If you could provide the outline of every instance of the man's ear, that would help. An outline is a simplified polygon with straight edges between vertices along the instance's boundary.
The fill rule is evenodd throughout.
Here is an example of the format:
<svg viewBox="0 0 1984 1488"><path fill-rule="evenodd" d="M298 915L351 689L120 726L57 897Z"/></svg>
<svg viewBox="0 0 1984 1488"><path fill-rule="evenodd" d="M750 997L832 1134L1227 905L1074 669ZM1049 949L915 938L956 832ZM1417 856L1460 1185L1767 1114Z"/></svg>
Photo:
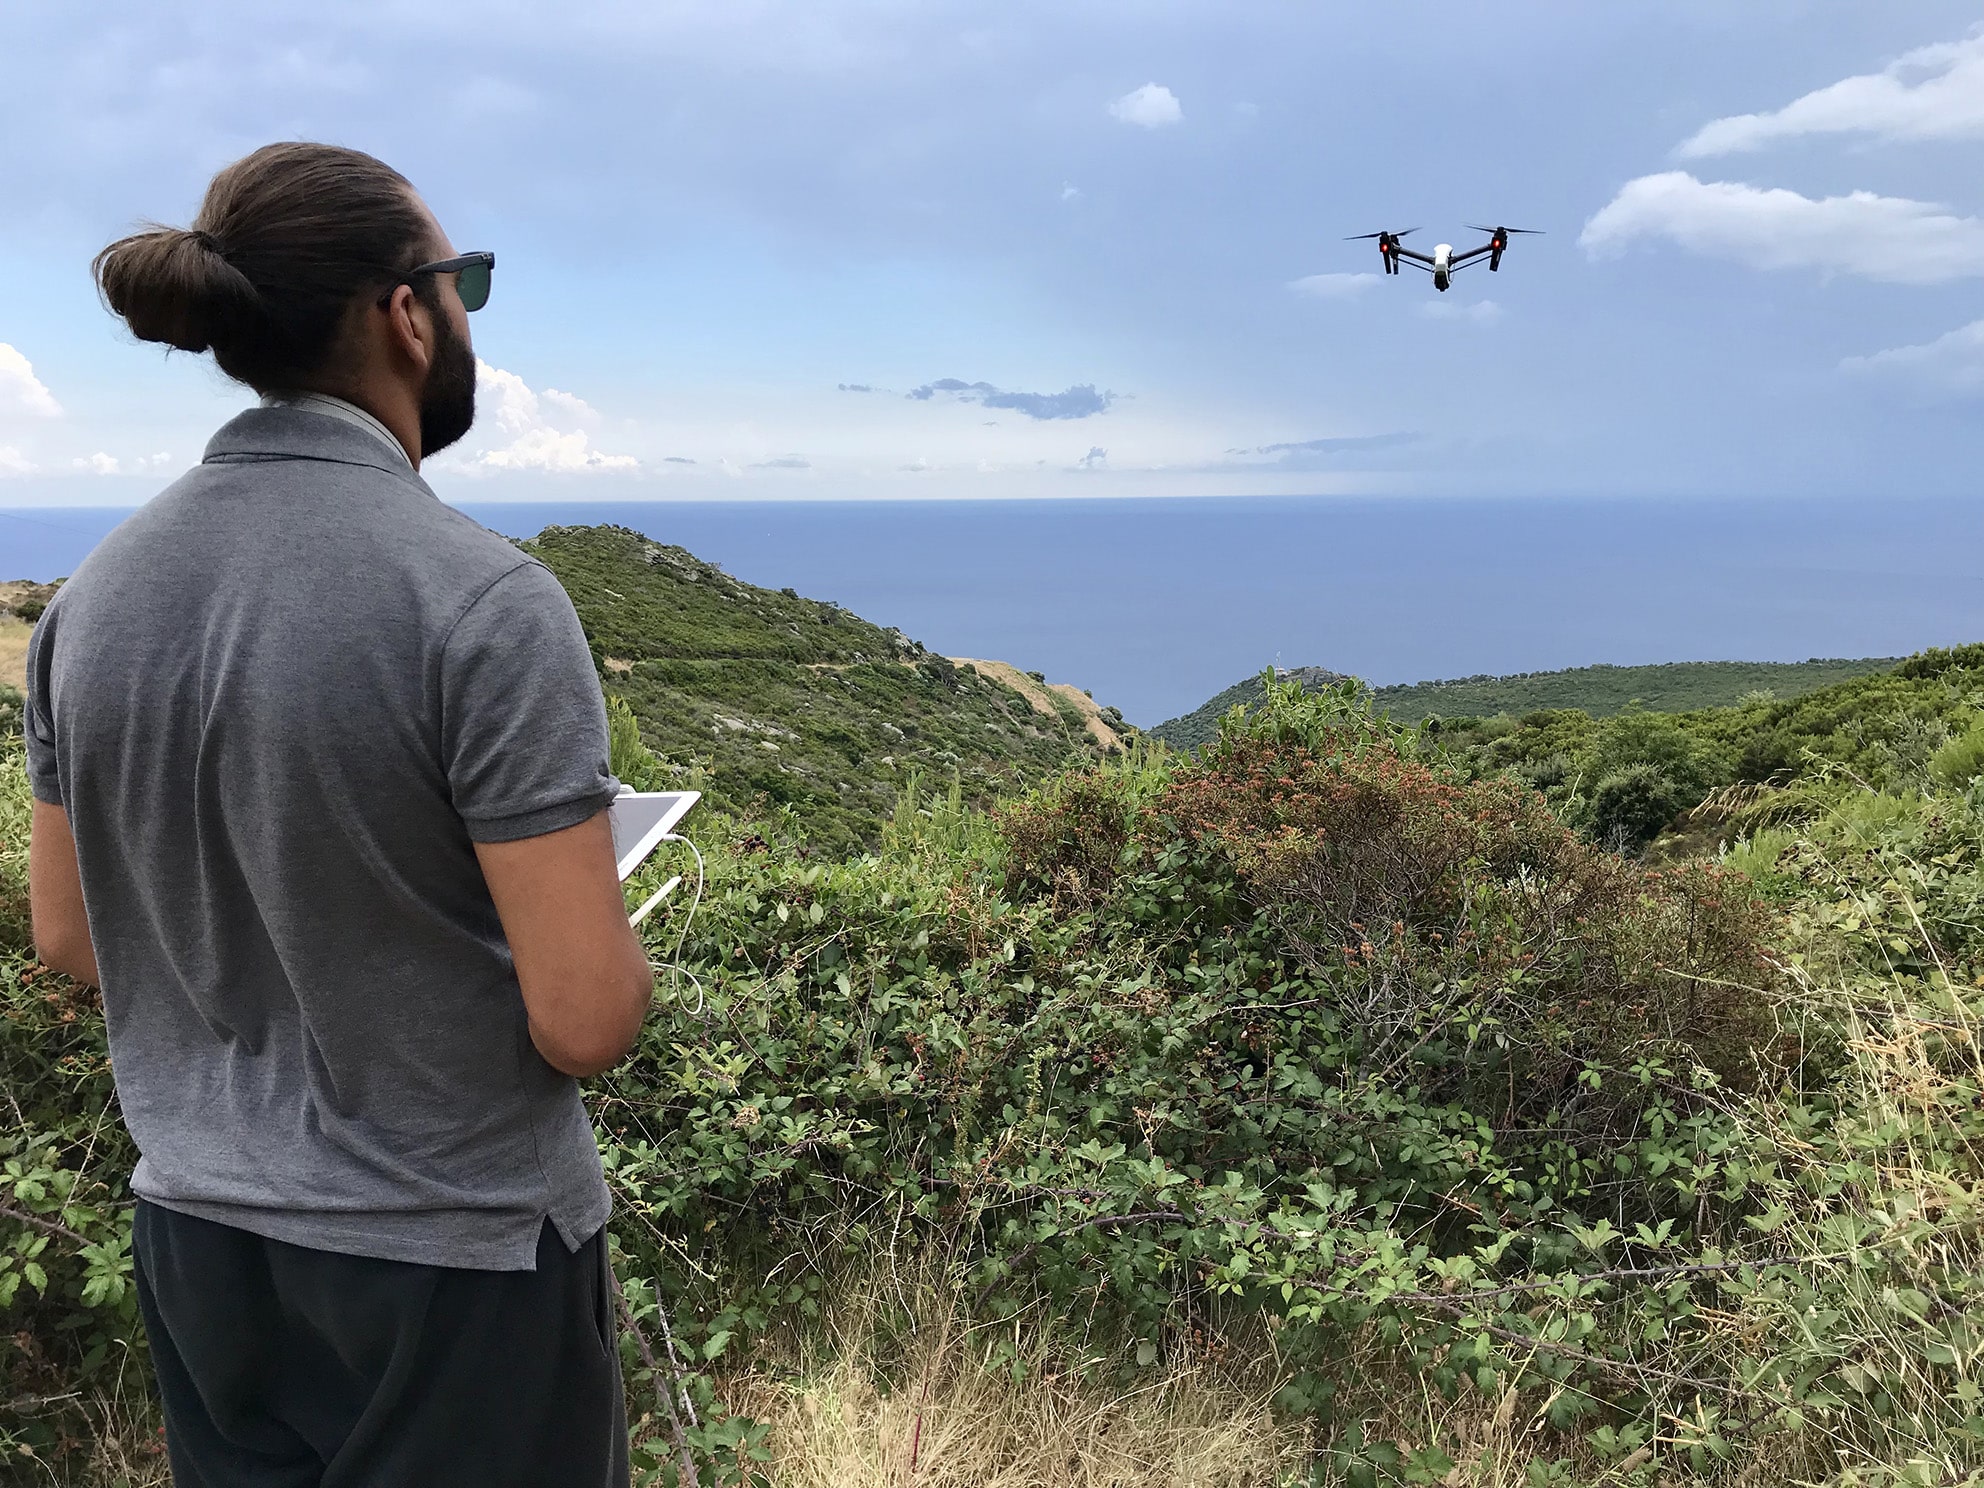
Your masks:
<svg viewBox="0 0 1984 1488"><path fill-rule="evenodd" d="M432 363L437 341L436 330L432 313L408 284L401 284L395 287L388 298L385 309L388 344L396 358L403 358L424 375Z"/></svg>

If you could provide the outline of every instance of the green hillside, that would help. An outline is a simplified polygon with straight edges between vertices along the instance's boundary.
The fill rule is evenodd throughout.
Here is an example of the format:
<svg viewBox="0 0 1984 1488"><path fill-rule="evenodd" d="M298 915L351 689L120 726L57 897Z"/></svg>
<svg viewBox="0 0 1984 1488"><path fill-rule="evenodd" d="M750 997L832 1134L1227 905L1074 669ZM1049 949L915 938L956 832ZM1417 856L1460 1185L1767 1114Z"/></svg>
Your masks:
<svg viewBox="0 0 1984 1488"><path fill-rule="evenodd" d="M635 1050L585 1089L613 1202L610 1254L638 1486L910 1483L936 1488L1018 1482L1045 1488L1645 1487L1782 1483L1844 1488L1958 1488L1984 1475L1984 933L1979 866L1984 860L1984 646L1783 703L1675 715L1546 713L1467 743L1374 716L1356 692L1280 686L1197 754L1139 750L1070 770L984 816L943 798L888 823L872 851L831 860L750 819L706 817L707 892L666 902L641 930L664 975ZM160 1488L168 1479L132 1270L132 1142L117 1114L101 999L35 960L27 932L28 781L19 734L0 732L0 1401L0 1482ZM1605 851L1480 749L1524 737L1663 772L1759 738L1833 753L1856 773L1828 777L1801 756L1768 819L1720 860L1653 865ZM679 865L651 863L627 888L638 901Z"/></svg>
<svg viewBox="0 0 1984 1488"><path fill-rule="evenodd" d="M1814 659L1798 663L1734 662L1684 662L1630 667L1602 665L1563 670L1400 684L1372 690L1379 709L1402 723L1416 723L1433 716L1452 718L1523 714L1543 709L1576 709L1595 717L1610 717L1635 703L1652 712L1678 712L1731 705L1763 691L1778 699L1791 699L1836 683L1888 670L1899 658L1860 659ZM1215 736L1219 717L1235 704L1255 705L1262 699L1262 679L1254 676L1225 690L1194 711L1157 726L1151 733L1178 748L1195 748ZM1316 667L1286 673L1310 687L1337 675Z"/></svg>
<svg viewBox="0 0 1984 1488"><path fill-rule="evenodd" d="M547 564L572 596L609 694L624 699L639 720L642 741L670 767L668 782L709 790L716 804L778 814L815 845L840 847L873 840L913 773L932 783L959 779L966 800L983 800L1095 755L1099 747L1072 708L1045 714L1014 689L930 652L899 632L871 624L837 605L745 584L689 553L621 527L549 527L522 546Z"/></svg>
<svg viewBox="0 0 1984 1488"><path fill-rule="evenodd" d="M1984 644L1928 653L1799 695L1672 711L1543 708L1405 724L1369 692L1319 669L1268 684L1199 751L1107 750L1073 698L1030 700L834 607L759 589L622 528L551 528L530 543L570 588L612 692L625 775L698 778L730 808L698 817L708 876L640 926L661 976L644 1030L625 1062L585 1086L613 1204L611 1259L638 1488L791 1483L953 1485L1643 1488L1765 1482L1844 1488L1974 1488L1984 1461ZM30 801L17 692L0 693L0 1401L2 1481L159 1488L168 1476L135 1295L131 1138L117 1115L101 998L35 959L27 878ZM635 904L684 865L656 859L625 885ZM909 769L960 780L957 793L910 791Z"/></svg>
<svg viewBox="0 0 1984 1488"><path fill-rule="evenodd" d="M1635 851L1675 825L1713 794L1738 785L1771 797L1840 780L1877 791L1909 792L1931 783L1962 785L1984 753L1984 645L1923 652L1889 669L1789 698L1752 697L1734 706L1664 713L1632 708L1605 719L1571 708L1438 721L1429 731L1443 753L1475 775L1511 774L1543 793L1557 815L1609 846Z"/></svg>

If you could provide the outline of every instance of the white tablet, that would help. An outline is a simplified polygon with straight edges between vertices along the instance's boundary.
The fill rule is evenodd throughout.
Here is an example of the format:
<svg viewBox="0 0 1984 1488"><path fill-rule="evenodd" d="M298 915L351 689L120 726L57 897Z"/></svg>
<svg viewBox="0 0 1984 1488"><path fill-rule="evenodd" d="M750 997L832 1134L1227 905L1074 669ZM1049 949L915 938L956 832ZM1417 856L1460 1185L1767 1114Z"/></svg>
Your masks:
<svg viewBox="0 0 1984 1488"><path fill-rule="evenodd" d="M622 793L609 806L609 818L619 878L623 883L683 818L700 798L700 791L684 791L642 793L623 788Z"/></svg>

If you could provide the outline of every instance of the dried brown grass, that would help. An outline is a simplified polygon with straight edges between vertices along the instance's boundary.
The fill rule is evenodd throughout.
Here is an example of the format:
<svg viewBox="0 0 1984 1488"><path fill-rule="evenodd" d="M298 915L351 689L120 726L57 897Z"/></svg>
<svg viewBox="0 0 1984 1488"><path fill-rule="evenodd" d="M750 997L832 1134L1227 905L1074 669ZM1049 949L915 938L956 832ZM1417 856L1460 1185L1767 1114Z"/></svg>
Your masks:
<svg viewBox="0 0 1984 1488"><path fill-rule="evenodd" d="M68 1440L60 1453L51 1457L16 1454L0 1466L0 1484L44 1485L50 1488L172 1488L173 1480L166 1461L161 1418L144 1379L133 1369L125 1370L126 1377L108 1389L101 1389L86 1397L87 1415L94 1428L86 1440Z"/></svg>
<svg viewBox="0 0 1984 1488"><path fill-rule="evenodd" d="M1197 1364L1151 1370L1149 1382L1112 1386L1104 1369L1086 1373L1035 1356L1019 1368L966 1339L931 1351L915 1374L890 1387L879 1383L871 1360L845 1355L817 1373L778 1383L766 1378L742 1382L730 1392L734 1405L770 1423L771 1479L792 1488L1158 1488L1273 1488L1299 1474L1308 1456L1302 1433L1274 1421L1262 1390Z"/></svg>
<svg viewBox="0 0 1984 1488"><path fill-rule="evenodd" d="M0 613L0 683L21 690L25 689L26 658L29 640L33 627L25 621L6 613Z"/></svg>

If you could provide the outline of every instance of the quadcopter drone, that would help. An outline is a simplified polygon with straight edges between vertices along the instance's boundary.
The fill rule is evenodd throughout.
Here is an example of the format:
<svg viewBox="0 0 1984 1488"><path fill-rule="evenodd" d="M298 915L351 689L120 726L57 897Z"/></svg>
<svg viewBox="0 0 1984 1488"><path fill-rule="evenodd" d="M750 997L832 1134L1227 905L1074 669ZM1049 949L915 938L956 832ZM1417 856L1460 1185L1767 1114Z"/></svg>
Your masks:
<svg viewBox="0 0 1984 1488"><path fill-rule="evenodd" d="M1418 228L1355 235L1346 241L1376 239L1388 275L1400 273L1400 262L1410 262L1432 273L1435 288L1443 293L1450 287L1452 275L1461 268L1486 256L1490 272L1498 272L1502 256L1508 248L1511 234L1540 235L1540 230L1476 227L1470 227L1474 231L1489 233L1489 241L1481 246L1458 253L1450 244L1438 244L1430 256L1404 248L1400 241Z"/></svg>

